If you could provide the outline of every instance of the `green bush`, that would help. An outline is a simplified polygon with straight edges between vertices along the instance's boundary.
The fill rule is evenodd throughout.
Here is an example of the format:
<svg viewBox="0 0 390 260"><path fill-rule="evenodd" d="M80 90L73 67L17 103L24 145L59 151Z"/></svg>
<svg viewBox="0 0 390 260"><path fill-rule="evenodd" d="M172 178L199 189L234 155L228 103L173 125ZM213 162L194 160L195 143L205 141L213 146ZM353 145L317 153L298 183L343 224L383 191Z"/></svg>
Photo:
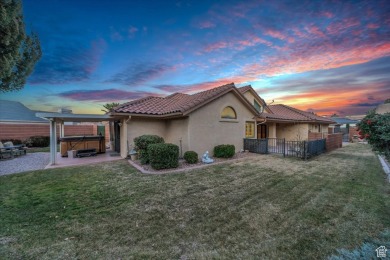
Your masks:
<svg viewBox="0 0 390 260"><path fill-rule="evenodd" d="M136 148L138 152L138 154L141 164L145 164L149 163L148 150L148 146L151 144L164 143L164 139L162 137L155 135L144 135L134 138L134 143Z"/></svg>
<svg viewBox="0 0 390 260"><path fill-rule="evenodd" d="M375 110L373 110L368 112L366 116L358 123L359 137L363 139L364 137L372 147L373 149L382 153L390 160L390 113L380 114L376 114Z"/></svg>
<svg viewBox="0 0 390 260"><path fill-rule="evenodd" d="M190 164L193 164L198 162L198 154L196 152L192 151L186 151L183 156L186 162Z"/></svg>
<svg viewBox="0 0 390 260"><path fill-rule="evenodd" d="M168 143L160 143L156 144L150 144L148 147L148 155L152 168L159 170L159 169L163 169L174 168L178 167L179 152L179 148L177 145Z"/></svg>
<svg viewBox="0 0 390 260"><path fill-rule="evenodd" d="M25 141L26 146L31 147L48 147L50 144L50 137L48 136L33 136L29 138Z"/></svg>
<svg viewBox="0 0 390 260"><path fill-rule="evenodd" d="M234 156L235 152L235 146L233 145L227 144L223 144L225 145L219 145L214 147L214 155L215 157L224 158L230 158Z"/></svg>
<svg viewBox="0 0 390 260"><path fill-rule="evenodd" d="M19 145L22 144L22 141L18 139L3 139L0 141L4 144L6 142L11 142L15 145Z"/></svg>

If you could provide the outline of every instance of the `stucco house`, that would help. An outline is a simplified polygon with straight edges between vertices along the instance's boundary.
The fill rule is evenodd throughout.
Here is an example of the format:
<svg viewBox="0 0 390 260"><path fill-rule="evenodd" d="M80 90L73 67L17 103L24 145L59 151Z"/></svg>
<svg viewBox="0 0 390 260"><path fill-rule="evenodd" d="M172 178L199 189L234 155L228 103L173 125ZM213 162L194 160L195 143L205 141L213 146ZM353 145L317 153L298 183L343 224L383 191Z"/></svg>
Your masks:
<svg viewBox="0 0 390 260"><path fill-rule="evenodd" d="M207 151L212 151L214 146L221 144L234 144L237 152L243 148L243 138L285 138L289 140L308 140L310 131L327 133L329 124L333 122L328 119L284 105L277 105L267 106L266 102L258 95L251 86L238 88L231 83L191 95L180 93L175 93L165 97L146 97L122 104L115 108L109 114L121 119L116 124L116 135L120 144L121 157L126 157L129 149L133 144L133 138L145 134L154 134L163 137L165 141L179 146L182 153L192 149L200 155Z"/></svg>

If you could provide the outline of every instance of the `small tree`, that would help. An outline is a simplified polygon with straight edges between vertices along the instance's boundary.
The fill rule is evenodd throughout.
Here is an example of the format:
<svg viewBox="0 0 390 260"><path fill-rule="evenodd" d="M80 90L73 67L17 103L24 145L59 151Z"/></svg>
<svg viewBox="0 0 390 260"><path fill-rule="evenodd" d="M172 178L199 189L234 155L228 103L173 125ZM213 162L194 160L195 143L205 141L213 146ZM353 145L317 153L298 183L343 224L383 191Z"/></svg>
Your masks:
<svg viewBox="0 0 390 260"><path fill-rule="evenodd" d="M42 54L39 40L36 34L32 34L31 36L26 35L22 11L22 4L20 0L1 0L0 3L0 92L7 92L20 90L24 87L27 77L31 74L36 63L40 58Z"/></svg>
<svg viewBox="0 0 390 260"><path fill-rule="evenodd" d="M111 102L113 103L106 103L106 104L102 106L105 108L100 110L106 113L110 112L112 109L119 105L119 103ZM109 125L110 141L113 141L114 139L113 126L112 128L113 123L110 121L109 120Z"/></svg>
<svg viewBox="0 0 390 260"><path fill-rule="evenodd" d="M390 113L382 114L376 114L375 110L371 110L367 114L358 125L358 127L360 138L366 138L369 143L373 148L373 149L378 151L384 153L386 157L390 159Z"/></svg>

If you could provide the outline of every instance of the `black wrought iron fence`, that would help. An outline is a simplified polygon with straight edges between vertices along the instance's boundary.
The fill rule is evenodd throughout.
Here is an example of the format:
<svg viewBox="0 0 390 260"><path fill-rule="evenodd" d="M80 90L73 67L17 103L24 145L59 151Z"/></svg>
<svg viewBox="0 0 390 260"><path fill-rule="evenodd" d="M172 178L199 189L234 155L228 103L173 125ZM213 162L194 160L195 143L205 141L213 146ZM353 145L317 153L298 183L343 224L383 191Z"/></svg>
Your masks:
<svg viewBox="0 0 390 260"><path fill-rule="evenodd" d="M263 139L244 139L244 150L247 150L251 152L263 154L273 153L278 154L283 154L284 158L286 156L296 157L304 159L307 159L325 152L326 150L326 139L322 139L313 141L286 141L285 139L271 138L267 138Z"/></svg>

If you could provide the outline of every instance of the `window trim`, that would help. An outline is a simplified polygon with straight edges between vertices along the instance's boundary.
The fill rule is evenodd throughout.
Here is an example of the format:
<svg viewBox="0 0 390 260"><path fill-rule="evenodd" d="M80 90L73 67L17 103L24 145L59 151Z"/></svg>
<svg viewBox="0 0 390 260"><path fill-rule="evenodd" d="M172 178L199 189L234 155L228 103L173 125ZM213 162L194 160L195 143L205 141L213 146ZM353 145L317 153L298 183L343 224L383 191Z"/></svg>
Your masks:
<svg viewBox="0 0 390 260"><path fill-rule="evenodd" d="M256 99L254 99L254 106L257 111L260 112L262 111L262 107L259 102L256 101ZM258 109L257 107L258 105Z"/></svg>
<svg viewBox="0 0 390 260"><path fill-rule="evenodd" d="M246 121L245 124L245 138L255 138L256 134L255 123L255 121ZM252 125L252 129L253 133L252 135L247 135L247 125L250 124Z"/></svg>

